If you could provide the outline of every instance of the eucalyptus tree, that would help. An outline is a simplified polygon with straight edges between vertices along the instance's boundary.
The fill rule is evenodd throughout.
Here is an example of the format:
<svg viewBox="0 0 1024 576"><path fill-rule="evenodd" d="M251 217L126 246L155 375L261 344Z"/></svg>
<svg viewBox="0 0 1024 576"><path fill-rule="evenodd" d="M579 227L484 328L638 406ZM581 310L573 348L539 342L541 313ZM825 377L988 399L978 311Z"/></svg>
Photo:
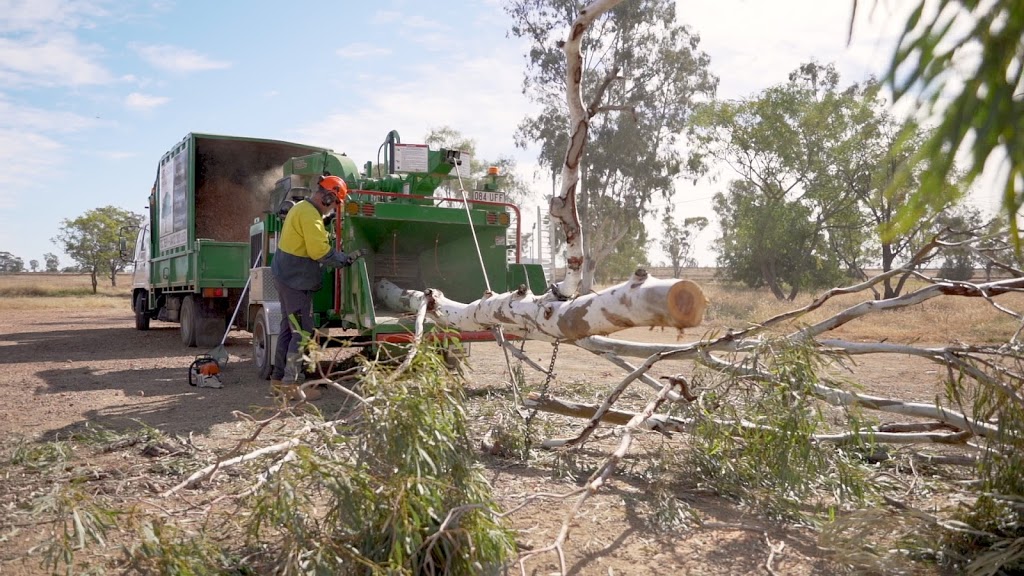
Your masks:
<svg viewBox="0 0 1024 576"><path fill-rule="evenodd" d="M676 19L675 3L669 0L643 0L619 3L596 18L583 42L580 87L589 128L585 133L586 156L579 161L580 182L575 194L583 242L583 261L568 264L582 268L581 293L591 288L596 270L623 242L635 244L640 238L642 219L652 211L652 198L672 196L676 181L686 174L686 166L679 152L679 135L683 133L697 102L714 96L718 80L708 69L710 58L699 50L699 37ZM566 150L582 149L569 144L570 116L566 101L566 60L561 40L579 14L581 3L570 0L510 0L505 8L513 20L511 35L530 41L523 87L525 94L539 106L540 112L523 120L517 133L517 144L524 146L539 145L539 163L555 176L567 158Z"/></svg>
<svg viewBox="0 0 1024 576"><path fill-rule="evenodd" d="M662 219L662 231L660 246L668 257L673 269L673 277L679 278L683 268L695 266L697 261L691 256L693 249L693 242L697 234L706 228L709 222L707 218L702 216L684 218L681 224L676 223L671 211L666 209Z"/></svg>
<svg viewBox="0 0 1024 576"><path fill-rule="evenodd" d="M119 247L119 238L123 229L127 227L138 227L143 220L142 216L115 206L106 206L88 211L73 219L63 219L58 235L53 240L82 270L90 274L93 292L97 292L98 276L102 274L111 281L111 286L116 286L117 274L125 269L128 263L121 259Z"/></svg>
<svg viewBox="0 0 1024 576"><path fill-rule="evenodd" d="M933 253L920 253L921 249L940 233L959 205L963 195L955 173L937 183L944 199L920 208L920 216L912 221L900 222L900 215L924 183L925 174L932 162L914 162L914 157L929 137L929 132L912 121L900 123L888 113L883 112L878 115L874 130L858 144L860 160L866 164L845 174L847 191L859 198L862 211L872 232L870 258L879 264L883 272L906 266L912 269L923 267L939 256ZM886 279L882 282L883 298L892 298L902 294L910 274Z"/></svg>
<svg viewBox="0 0 1024 576"><path fill-rule="evenodd" d="M752 286L767 286L778 299L794 298L800 290L838 281L845 267L862 260L866 234L857 196L845 189L844 168L866 134L872 130L874 119L864 108L877 89L873 82L839 89L839 77L834 67L810 63L794 71L787 82L771 87L746 100L712 102L701 107L691 128L694 146L690 161L694 170L708 169L714 161L725 166L741 179L716 196L715 206L722 223L722 235L717 242L718 260L726 275Z"/></svg>

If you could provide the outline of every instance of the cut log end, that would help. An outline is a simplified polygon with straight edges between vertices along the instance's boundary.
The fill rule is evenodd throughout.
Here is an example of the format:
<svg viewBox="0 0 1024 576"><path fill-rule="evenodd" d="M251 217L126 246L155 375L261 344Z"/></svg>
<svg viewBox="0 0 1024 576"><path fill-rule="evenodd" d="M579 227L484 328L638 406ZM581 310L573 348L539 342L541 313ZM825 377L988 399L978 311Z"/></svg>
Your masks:
<svg viewBox="0 0 1024 576"><path fill-rule="evenodd" d="M690 280L681 280L671 287L668 294L668 308L676 327L681 328L695 327L701 324L708 304L708 300L699 286Z"/></svg>

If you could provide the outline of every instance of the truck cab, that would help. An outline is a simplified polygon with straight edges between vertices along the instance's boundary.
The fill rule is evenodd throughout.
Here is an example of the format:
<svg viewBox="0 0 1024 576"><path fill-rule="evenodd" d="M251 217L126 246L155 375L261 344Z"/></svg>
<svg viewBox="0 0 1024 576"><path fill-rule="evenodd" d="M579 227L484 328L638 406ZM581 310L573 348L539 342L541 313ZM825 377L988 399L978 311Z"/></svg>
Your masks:
<svg viewBox="0 0 1024 576"><path fill-rule="evenodd" d="M133 254L132 295L132 307L136 317L136 328L140 330L149 330L151 316L147 312L147 302L150 285L150 247L151 243L149 223L144 223L139 229L135 241Z"/></svg>

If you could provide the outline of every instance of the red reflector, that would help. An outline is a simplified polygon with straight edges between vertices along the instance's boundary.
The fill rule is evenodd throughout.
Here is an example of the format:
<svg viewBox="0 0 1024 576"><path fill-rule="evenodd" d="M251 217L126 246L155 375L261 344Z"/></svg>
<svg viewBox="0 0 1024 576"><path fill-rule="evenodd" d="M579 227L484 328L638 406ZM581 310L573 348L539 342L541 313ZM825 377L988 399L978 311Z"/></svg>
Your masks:
<svg viewBox="0 0 1024 576"><path fill-rule="evenodd" d="M491 224L492 225L497 223L498 218L497 214L488 212L487 214L486 212L486 220L487 224Z"/></svg>
<svg viewBox="0 0 1024 576"><path fill-rule="evenodd" d="M375 204L371 203L361 204L361 213L365 216L374 216L375 212Z"/></svg>
<svg viewBox="0 0 1024 576"><path fill-rule="evenodd" d="M202 293L203 297L222 297L226 296L226 291L222 288L203 288Z"/></svg>

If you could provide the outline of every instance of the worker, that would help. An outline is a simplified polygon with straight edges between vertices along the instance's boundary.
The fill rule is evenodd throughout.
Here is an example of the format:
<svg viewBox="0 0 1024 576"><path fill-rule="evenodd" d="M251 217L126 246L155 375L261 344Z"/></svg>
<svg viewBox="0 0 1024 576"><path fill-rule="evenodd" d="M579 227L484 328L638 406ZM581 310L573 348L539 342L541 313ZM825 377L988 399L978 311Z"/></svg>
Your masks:
<svg viewBox="0 0 1024 576"><path fill-rule="evenodd" d="M350 266L360 255L359 251L347 254L332 247L322 218L343 202L347 194L347 184L338 176L328 175L319 177L317 190L289 210L285 218L272 266L275 286L278 292L282 316L278 340L274 358L271 391L274 396L289 399L301 399L300 386L304 380L304 373L301 346L303 335L292 328L292 318L309 335L313 335L312 296L322 285L322 265L338 268ZM322 395L314 387L303 391L307 400L318 400Z"/></svg>

